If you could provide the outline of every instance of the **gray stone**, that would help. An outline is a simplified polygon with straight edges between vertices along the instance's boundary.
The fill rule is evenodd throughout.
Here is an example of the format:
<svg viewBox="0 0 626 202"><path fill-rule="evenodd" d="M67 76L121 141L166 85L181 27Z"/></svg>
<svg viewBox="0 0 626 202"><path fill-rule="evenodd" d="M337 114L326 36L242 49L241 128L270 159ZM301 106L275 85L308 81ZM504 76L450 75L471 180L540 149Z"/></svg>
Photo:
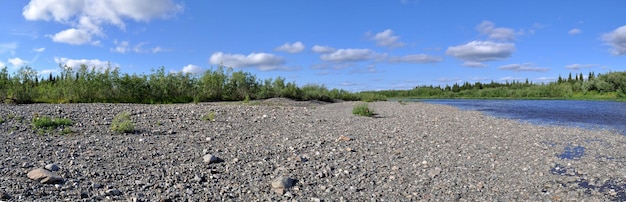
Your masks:
<svg viewBox="0 0 626 202"><path fill-rule="evenodd" d="M281 177L274 179L271 183L271 187L277 194L282 195L285 193L285 190L291 188L294 184L294 180L288 177L285 177L281 176Z"/></svg>
<svg viewBox="0 0 626 202"><path fill-rule="evenodd" d="M105 193L106 195L111 196L117 196L122 195L122 192L117 189L108 189Z"/></svg>
<svg viewBox="0 0 626 202"><path fill-rule="evenodd" d="M219 158L211 154L207 154L203 156L203 162L208 163L215 163L219 162Z"/></svg>
<svg viewBox="0 0 626 202"><path fill-rule="evenodd" d="M53 163L51 164L44 165L46 166L44 168L50 171L58 171L60 169L58 165Z"/></svg>

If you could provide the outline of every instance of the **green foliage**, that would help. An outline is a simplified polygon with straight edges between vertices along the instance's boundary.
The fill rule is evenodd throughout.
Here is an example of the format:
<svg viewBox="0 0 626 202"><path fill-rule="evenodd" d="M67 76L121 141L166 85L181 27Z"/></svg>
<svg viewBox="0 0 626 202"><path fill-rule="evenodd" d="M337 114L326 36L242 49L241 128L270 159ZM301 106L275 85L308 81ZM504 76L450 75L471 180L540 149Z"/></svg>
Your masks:
<svg viewBox="0 0 626 202"><path fill-rule="evenodd" d="M46 116L42 116L42 117L37 116L32 120L32 124L35 128L42 129L52 129L64 126L70 126L74 123L69 119L61 118L51 118Z"/></svg>
<svg viewBox="0 0 626 202"><path fill-rule="evenodd" d="M117 115L116 115L114 119L111 124L111 130L118 133L131 133L135 131L133 122L130 118L130 113L128 112L123 112Z"/></svg>
<svg viewBox="0 0 626 202"><path fill-rule="evenodd" d="M368 104L362 103L364 104L359 104L355 106L354 107L352 111L353 114L361 116L365 116L370 117L374 116L374 111L370 109L369 108Z"/></svg>
<svg viewBox="0 0 626 202"><path fill-rule="evenodd" d="M202 120L207 121L215 121L216 116L215 112L212 112L212 111L208 113L207 114L202 116L202 118L201 116Z"/></svg>
<svg viewBox="0 0 626 202"><path fill-rule="evenodd" d="M367 102L381 101L385 101L387 100L386 96L383 95L378 93L361 93L358 95L362 98L359 100Z"/></svg>
<svg viewBox="0 0 626 202"><path fill-rule="evenodd" d="M512 81L514 82L497 83L492 81L491 83L483 83L477 82L473 84L466 82L462 84L455 84L452 86L419 86L409 90L393 90L370 92L389 97L441 98L500 98L523 99L622 99L626 98L626 72L612 72L605 74L596 74L591 71L585 79L583 73L571 74L566 78L559 77L555 82L545 83L533 83L528 81L522 82Z"/></svg>

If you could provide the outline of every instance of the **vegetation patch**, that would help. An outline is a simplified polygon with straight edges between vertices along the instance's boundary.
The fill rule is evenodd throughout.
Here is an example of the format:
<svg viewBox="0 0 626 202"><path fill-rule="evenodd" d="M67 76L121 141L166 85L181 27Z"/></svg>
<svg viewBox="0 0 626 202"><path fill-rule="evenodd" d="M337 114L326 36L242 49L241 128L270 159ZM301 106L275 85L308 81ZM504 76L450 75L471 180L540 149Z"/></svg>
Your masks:
<svg viewBox="0 0 626 202"><path fill-rule="evenodd" d="M52 129L64 126L69 126L73 125L73 123L70 119L60 118L53 118L45 116L40 117L38 116L33 119L32 124L35 128L43 128L47 129L52 128Z"/></svg>
<svg viewBox="0 0 626 202"><path fill-rule="evenodd" d="M203 119L201 120L208 121L215 121L216 114L215 113L215 112L210 112L206 114L201 117Z"/></svg>
<svg viewBox="0 0 626 202"><path fill-rule="evenodd" d="M352 111L352 113L356 115L363 116L371 117L375 115L373 110L370 109L368 105L369 104L364 103L363 104L359 104L354 107Z"/></svg>
<svg viewBox="0 0 626 202"><path fill-rule="evenodd" d="M56 129L61 127L65 127L61 131L62 134L68 134L73 132L70 128L65 126L69 126L73 125L73 123L70 119L62 118L53 118L46 116L41 116L36 115L33 119L32 121L32 125L37 132L38 134L42 135L46 133L51 133Z"/></svg>
<svg viewBox="0 0 626 202"><path fill-rule="evenodd" d="M116 116L111 124L111 130L118 133L133 133L135 130L134 125L131 119L130 118L130 113L128 112L122 112Z"/></svg>

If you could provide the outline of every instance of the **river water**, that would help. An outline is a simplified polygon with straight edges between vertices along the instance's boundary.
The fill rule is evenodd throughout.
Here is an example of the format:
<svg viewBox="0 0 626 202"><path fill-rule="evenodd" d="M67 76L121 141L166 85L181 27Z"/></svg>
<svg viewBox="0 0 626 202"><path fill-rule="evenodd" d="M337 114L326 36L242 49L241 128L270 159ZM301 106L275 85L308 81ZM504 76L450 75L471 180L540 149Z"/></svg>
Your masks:
<svg viewBox="0 0 626 202"><path fill-rule="evenodd" d="M468 99L414 99L408 101L420 101L428 103L449 105L457 107L463 110L473 110L480 111L493 116L517 120L541 125L544 124L566 126L580 127L590 129L604 129L613 130L619 133L626 135L626 102L598 101L557 100L490 100Z"/></svg>

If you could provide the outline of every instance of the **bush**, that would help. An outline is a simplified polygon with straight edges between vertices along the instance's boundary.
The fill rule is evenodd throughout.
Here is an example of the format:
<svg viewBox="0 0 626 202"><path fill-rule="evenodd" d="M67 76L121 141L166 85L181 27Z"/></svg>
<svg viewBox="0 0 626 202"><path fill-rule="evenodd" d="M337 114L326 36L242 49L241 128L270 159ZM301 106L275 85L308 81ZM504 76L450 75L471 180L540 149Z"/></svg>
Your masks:
<svg viewBox="0 0 626 202"><path fill-rule="evenodd" d="M374 116L374 111L370 109L368 105L364 103L365 104L359 104L354 107L352 113L356 115L363 116L371 117Z"/></svg>
<svg viewBox="0 0 626 202"><path fill-rule="evenodd" d="M111 125L111 130L120 133L131 133L135 131L134 126L130 118L130 113L128 112L122 112L115 117Z"/></svg>

